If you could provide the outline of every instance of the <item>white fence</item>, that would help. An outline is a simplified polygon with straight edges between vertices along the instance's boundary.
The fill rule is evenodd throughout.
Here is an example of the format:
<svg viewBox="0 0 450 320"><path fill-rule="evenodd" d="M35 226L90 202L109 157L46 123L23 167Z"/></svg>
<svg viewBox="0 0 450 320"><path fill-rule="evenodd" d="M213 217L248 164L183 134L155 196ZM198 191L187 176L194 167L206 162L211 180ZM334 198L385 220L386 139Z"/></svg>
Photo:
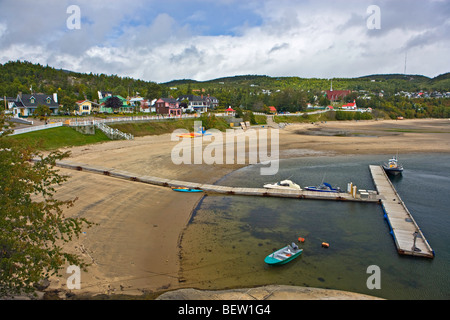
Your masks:
<svg viewBox="0 0 450 320"><path fill-rule="evenodd" d="M45 125L31 127L14 130L14 132L9 135L16 135L30 132L48 129L52 128L59 127L63 126L63 122L59 122L57 123L53 123Z"/></svg>
<svg viewBox="0 0 450 320"><path fill-rule="evenodd" d="M144 116L122 117L102 119L88 120L79 121L78 119L70 120L70 126L81 126L96 125L100 123L106 124L110 123L127 122L150 121L176 120L181 119L185 119L200 118L195 114L184 114L180 116L157 115L155 116ZM218 117L227 116L233 116L235 115L234 111L229 113L211 113L211 115L220 116Z"/></svg>
<svg viewBox="0 0 450 320"><path fill-rule="evenodd" d="M94 125L98 127L102 130L98 125L102 124L124 122L152 121L172 120L182 119L199 118L197 114L184 114L180 116L165 115L147 116L119 117L114 118L86 120L79 121L78 119L72 119L68 121L64 121L70 126L83 126ZM45 125L26 128L14 130L14 131L11 135L16 135L36 131L63 126L64 122L58 122ZM233 116L236 114L233 112L226 113L210 113L213 115L221 117L226 116ZM253 114L260 115L258 114L264 115L266 114L256 112ZM125 139L129 138L124 137ZM112 128L109 129L113 130Z"/></svg>
<svg viewBox="0 0 450 320"><path fill-rule="evenodd" d="M95 126L105 133L110 139L117 139L117 137L127 140L133 140L134 138L134 136L130 134L126 133L123 132L117 129L114 129L110 127L103 123L99 123L95 124Z"/></svg>

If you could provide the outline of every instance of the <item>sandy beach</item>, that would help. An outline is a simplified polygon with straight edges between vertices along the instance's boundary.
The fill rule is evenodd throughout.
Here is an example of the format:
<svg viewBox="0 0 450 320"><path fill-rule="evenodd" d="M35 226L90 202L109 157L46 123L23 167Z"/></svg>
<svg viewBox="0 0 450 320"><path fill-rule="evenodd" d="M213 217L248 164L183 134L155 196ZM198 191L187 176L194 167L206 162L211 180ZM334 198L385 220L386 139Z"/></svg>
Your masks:
<svg viewBox="0 0 450 320"><path fill-rule="evenodd" d="M177 193L167 188L128 181L90 173L61 169L62 173L72 177L58 190L58 196L63 199L79 197L74 207L66 210L66 216L83 217L97 224L85 231L80 238L67 245L68 250L80 253L91 265L87 272L81 273L81 290L71 290L76 295L116 294L139 295L185 288L179 280L180 261L179 256L180 239L193 211L203 195ZM291 124L280 130L279 140L280 158L286 158L315 155L322 156L362 154L382 154L431 153L450 152L450 119L426 120L329 122L314 124ZM195 182L212 183L244 165L225 165L187 164L175 165L171 160L171 151L178 142L172 141L170 134L141 137L131 141L113 141L100 144L70 148L71 156L68 161L122 170L137 174ZM63 272L61 278L51 280L50 290L67 290L66 281L68 275ZM320 298L320 292L313 297Z"/></svg>

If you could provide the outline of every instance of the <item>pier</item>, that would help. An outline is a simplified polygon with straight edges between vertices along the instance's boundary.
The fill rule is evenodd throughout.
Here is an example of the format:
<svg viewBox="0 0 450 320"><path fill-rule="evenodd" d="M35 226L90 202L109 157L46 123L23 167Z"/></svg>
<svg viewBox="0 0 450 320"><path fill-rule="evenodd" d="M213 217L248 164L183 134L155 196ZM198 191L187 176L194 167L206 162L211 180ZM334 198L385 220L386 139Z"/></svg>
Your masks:
<svg viewBox="0 0 450 320"><path fill-rule="evenodd" d="M369 168L375 185L379 195L385 218L388 223L397 248L398 253L403 255L420 256L430 258L434 258L434 252L413 217L400 197L392 184L384 170L381 166L374 165L370 165Z"/></svg>
<svg viewBox="0 0 450 320"><path fill-rule="evenodd" d="M338 193L322 192L302 190L284 190L260 188L254 188L232 187L183 181L150 176L140 176L135 174L120 170L70 162L68 161L57 161L55 166L63 168L100 174L117 178L159 186L174 188L187 188L200 189L206 193L215 194L226 194L231 195L254 196L304 199L328 200L377 203L380 200L378 195L365 193L348 193L342 192Z"/></svg>
<svg viewBox="0 0 450 320"><path fill-rule="evenodd" d="M57 161L55 166L63 168L99 174L132 181L165 187L176 188L182 187L187 188L200 189L206 193L215 194L270 197L304 199L347 201L367 203L380 203L384 212L384 216L388 223L399 254L432 258L434 257L434 252L417 224L381 166L370 165L369 168L377 191L363 190L356 191L356 187L349 184L349 192L332 193L300 190L286 190L259 188L250 188L232 187L175 180L149 176L140 176L124 171L96 166L74 163L67 161ZM39 161L37 158L32 161Z"/></svg>

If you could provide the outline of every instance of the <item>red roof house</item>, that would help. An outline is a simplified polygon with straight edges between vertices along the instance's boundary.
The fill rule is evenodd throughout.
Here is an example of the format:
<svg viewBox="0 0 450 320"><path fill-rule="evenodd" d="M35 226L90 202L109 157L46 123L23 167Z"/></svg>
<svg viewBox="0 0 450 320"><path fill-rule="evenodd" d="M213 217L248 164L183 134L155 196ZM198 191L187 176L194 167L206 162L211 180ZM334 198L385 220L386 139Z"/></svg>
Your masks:
<svg viewBox="0 0 450 320"><path fill-rule="evenodd" d="M272 113L277 113L277 109L273 106L269 106L268 109L269 107L269 112Z"/></svg>
<svg viewBox="0 0 450 320"><path fill-rule="evenodd" d="M351 93L351 90L327 90L326 92L327 98L328 100L333 101L340 100L346 96Z"/></svg>
<svg viewBox="0 0 450 320"><path fill-rule="evenodd" d="M352 110L356 110L357 108L356 102L355 99L353 103L348 103L342 106L342 109Z"/></svg>

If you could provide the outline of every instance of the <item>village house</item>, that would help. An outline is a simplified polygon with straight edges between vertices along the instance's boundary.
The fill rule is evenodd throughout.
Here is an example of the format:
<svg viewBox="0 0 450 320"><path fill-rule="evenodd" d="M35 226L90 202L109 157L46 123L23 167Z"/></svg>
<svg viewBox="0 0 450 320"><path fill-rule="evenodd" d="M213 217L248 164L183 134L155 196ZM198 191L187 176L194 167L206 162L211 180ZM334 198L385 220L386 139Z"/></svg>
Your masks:
<svg viewBox="0 0 450 320"><path fill-rule="evenodd" d="M346 96L351 93L351 90L327 90L326 93L327 99L333 102L335 101L342 100Z"/></svg>
<svg viewBox="0 0 450 320"><path fill-rule="evenodd" d="M93 111L93 102L87 100L76 101L77 109L75 110L75 114L80 115L90 115Z"/></svg>
<svg viewBox="0 0 450 320"><path fill-rule="evenodd" d="M4 108L5 112L5 114L12 114L15 106L15 98L9 97L0 97L1 104Z"/></svg>
<svg viewBox="0 0 450 320"><path fill-rule="evenodd" d="M356 102L355 99L353 103L348 103L342 106L342 109L347 110L356 110L357 108Z"/></svg>
<svg viewBox="0 0 450 320"><path fill-rule="evenodd" d="M215 97L209 95L205 96L201 95L202 96L192 95L182 95L176 100L180 102L180 106L185 112L188 110L192 112L198 112L202 113L204 112L208 112L208 109L213 109L219 106L219 100Z"/></svg>
<svg viewBox="0 0 450 320"><path fill-rule="evenodd" d="M330 90L326 90L325 92L328 100L329 100L332 102L336 101L341 100L346 96L352 92L351 90L333 90L332 83L332 81L331 80Z"/></svg>
<svg viewBox="0 0 450 320"><path fill-rule="evenodd" d="M14 101L13 107L13 114L15 118L22 117L26 118L33 115L38 107L39 105L43 105L48 106L51 111L51 114L57 115L58 113L59 106L56 92L52 95L48 95L40 93L25 94L19 93Z"/></svg>
<svg viewBox="0 0 450 320"><path fill-rule="evenodd" d="M179 101L173 98L159 98L155 103L156 113L162 115L171 115L178 116L182 114L182 110L179 105Z"/></svg>
<svg viewBox="0 0 450 320"><path fill-rule="evenodd" d="M146 113L156 113L156 108L155 104L157 100L157 99L150 100L146 99L144 100L143 100L141 105L140 107L140 111Z"/></svg>
<svg viewBox="0 0 450 320"><path fill-rule="evenodd" d="M130 105L126 99L119 95L107 95L99 101L100 103L99 113L111 113L118 112L127 113L131 113L134 111L134 107ZM122 101L122 105L119 109L115 110L112 110L112 108L106 107L106 101L113 96L118 98Z"/></svg>
<svg viewBox="0 0 450 320"><path fill-rule="evenodd" d="M274 106L270 106L268 107L269 109L269 113L273 114L277 114L277 110Z"/></svg>

